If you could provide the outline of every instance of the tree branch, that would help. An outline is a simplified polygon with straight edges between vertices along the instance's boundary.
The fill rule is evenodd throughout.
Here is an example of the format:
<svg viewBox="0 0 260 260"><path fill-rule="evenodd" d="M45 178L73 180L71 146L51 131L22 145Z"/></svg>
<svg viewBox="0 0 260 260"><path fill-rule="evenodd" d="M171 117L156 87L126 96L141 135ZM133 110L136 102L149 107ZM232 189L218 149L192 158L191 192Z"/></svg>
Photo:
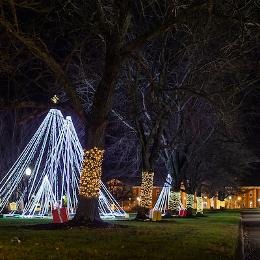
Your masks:
<svg viewBox="0 0 260 260"><path fill-rule="evenodd" d="M31 53L42 61L50 70L54 74L55 78L64 89L69 98L71 98L73 104L80 117L85 120L85 113L83 107L77 94L75 89L71 84L64 71L62 68L49 53L37 46L34 40L23 35L19 33L14 30L12 25L7 21L0 17L0 27L1 27L5 30L16 40L25 46Z"/></svg>

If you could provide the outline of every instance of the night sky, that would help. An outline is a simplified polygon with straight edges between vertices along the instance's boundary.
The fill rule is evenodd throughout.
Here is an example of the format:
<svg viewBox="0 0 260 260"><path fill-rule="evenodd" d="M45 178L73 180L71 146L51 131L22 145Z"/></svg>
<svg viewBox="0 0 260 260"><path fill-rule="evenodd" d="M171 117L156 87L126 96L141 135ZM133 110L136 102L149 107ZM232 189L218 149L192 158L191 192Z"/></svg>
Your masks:
<svg viewBox="0 0 260 260"><path fill-rule="evenodd" d="M250 93L245 102L241 113L244 123L244 133L248 147L253 151L257 158L256 158L259 162L260 154L260 101L259 103L260 98L260 94L258 90ZM260 185L260 162L253 163L253 168L249 176L245 178L242 184L249 185Z"/></svg>

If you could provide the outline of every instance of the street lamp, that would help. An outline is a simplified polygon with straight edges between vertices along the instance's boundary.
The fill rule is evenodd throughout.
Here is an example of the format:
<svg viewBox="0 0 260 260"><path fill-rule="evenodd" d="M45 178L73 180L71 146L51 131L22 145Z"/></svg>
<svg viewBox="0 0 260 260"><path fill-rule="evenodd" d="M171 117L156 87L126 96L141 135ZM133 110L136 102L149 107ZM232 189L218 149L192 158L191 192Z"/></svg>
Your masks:
<svg viewBox="0 0 260 260"><path fill-rule="evenodd" d="M25 175L28 176L30 176L32 172L32 171L28 166L25 171Z"/></svg>
<svg viewBox="0 0 260 260"><path fill-rule="evenodd" d="M25 205L28 201L28 182L30 175L31 177L32 171L30 167L27 167L25 170L24 174L25 176L23 178L23 187L25 194L24 192L23 205ZM22 210L24 207L25 206L22 206Z"/></svg>

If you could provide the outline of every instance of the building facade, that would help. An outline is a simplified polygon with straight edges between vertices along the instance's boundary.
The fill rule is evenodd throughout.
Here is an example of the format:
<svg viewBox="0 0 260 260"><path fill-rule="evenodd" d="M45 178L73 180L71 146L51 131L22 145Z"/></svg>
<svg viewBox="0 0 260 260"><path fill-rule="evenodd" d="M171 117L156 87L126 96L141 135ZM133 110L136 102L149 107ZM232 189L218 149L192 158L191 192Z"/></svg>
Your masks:
<svg viewBox="0 0 260 260"><path fill-rule="evenodd" d="M244 186L239 189L238 193L234 195L230 195L229 197L225 199L226 203L226 208L232 209L241 208L259 208L260 206L260 186Z"/></svg>
<svg viewBox="0 0 260 260"><path fill-rule="evenodd" d="M235 194L227 196L224 201L220 201L217 195L211 198L206 194L202 194L203 208L206 209L218 209L225 208L229 209L250 208L260 208L260 186L244 186L239 189ZM126 185L122 182L115 179L113 179L107 182L108 188L112 194L118 201L120 205L124 210L129 211L140 205L141 186L136 186ZM152 194L152 203L151 208L153 208L160 194L162 187L154 186ZM181 202L184 207L186 207L187 196L184 187L181 187ZM194 198L194 204L193 208L196 209L197 203L196 192Z"/></svg>

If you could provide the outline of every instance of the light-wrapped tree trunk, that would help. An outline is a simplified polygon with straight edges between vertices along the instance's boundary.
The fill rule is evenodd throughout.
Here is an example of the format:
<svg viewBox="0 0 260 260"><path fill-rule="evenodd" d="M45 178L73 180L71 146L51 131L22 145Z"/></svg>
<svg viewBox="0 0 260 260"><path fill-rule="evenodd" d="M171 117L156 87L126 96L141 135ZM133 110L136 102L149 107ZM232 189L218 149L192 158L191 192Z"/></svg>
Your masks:
<svg viewBox="0 0 260 260"><path fill-rule="evenodd" d="M186 205L187 211L187 216L192 216L192 212L194 205L194 195L189 193L187 193L187 197L186 202L187 200L187 207Z"/></svg>
<svg viewBox="0 0 260 260"><path fill-rule="evenodd" d="M74 220L82 223L86 223L95 221L99 221L100 219L98 208L98 202L100 189L100 185L102 170L103 158L104 150L99 149L95 147L89 150L85 150L84 155L83 165L80 179L79 196L79 206Z"/></svg>
<svg viewBox="0 0 260 260"><path fill-rule="evenodd" d="M202 215L203 213L203 200L201 196L198 196L197 199L197 206L196 215Z"/></svg>
<svg viewBox="0 0 260 260"><path fill-rule="evenodd" d="M170 194L169 207L173 214L177 215L179 211L179 207L181 200L181 194L180 192L176 192L176 190L174 193L172 190Z"/></svg>
<svg viewBox="0 0 260 260"><path fill-rule="evenodd" d="M152 206L152 200L153 182L154 172L145 171L143 172L142 173L142 183L141 183L140 206L146 208L151 208Z"/></svg>

